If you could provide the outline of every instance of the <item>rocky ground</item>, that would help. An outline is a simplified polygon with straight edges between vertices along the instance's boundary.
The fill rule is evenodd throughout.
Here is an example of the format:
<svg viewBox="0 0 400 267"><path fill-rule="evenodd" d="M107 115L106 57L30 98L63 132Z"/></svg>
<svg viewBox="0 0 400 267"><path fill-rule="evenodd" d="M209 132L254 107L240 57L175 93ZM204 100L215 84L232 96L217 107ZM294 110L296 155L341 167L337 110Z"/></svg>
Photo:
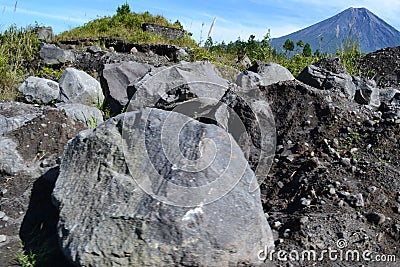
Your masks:
<svg viewBox="0 0 400 267"><path fill-rule="evenodd" d="M273 266L398 266L400 259L400 159L400 92L392 88L399 88L398 69L399 48L391 48L369 54L362 63L365 70L364 76L375 80L377 86L369 80L361 86L334 60L317 64L301 77L301 81L288 77L280 82L269 84L265 69L254 67L245 74L247 86L260 88L261 92L260 98L269 103L274 116L276 127L276 152L268 176L261 185L261 201L275 240L275 253L259 254L273 259ZM16 255L24 250L40 256L39 266L70 266L58 246L56 227L59 215L51 200L51 194L59 171L58 166L65 144L80 131L88 128L88 124L68 115L57 107L46 107L29 104L0 103L0 120L2 139L2 149L10 149L9 139L14 143L19 156L15 160L3 150L0 154L3 159L0 164L0 266L21 266ZM87 52L75 52L75 58L69 66L82 69L101 80L104 64L134 61L157 67L174 64L163 53L141 52L125 54L91 50ZM295 258L297 252L316 251L317 260L303 260ZM357 251L362 259L346 258L346 251ZM333 259L320 253L331 248L339 251L333 253ZM292 260L286 260L278 251L291 251ZM112 101L122 103L128 98L128 94L115 97ZM371 261L367 261L361 256L364 251L370 252ZM174 92L182 97L187 101L188 93ZM127 80L122 87L128 87L135 81ZM376 262L379 257L391 262Z"/></svg>

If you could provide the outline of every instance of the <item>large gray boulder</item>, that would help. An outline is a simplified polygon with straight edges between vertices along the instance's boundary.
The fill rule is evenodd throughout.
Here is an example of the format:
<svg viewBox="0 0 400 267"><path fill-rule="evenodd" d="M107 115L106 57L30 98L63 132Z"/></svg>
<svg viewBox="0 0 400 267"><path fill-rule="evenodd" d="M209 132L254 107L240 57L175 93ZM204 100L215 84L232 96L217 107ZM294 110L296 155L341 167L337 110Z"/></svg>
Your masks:
<svg viewBox="0 0 400 267"><path fill-rule="evenodd" d="M354 99L357 103L364 105L368 105L377 108L379 107L381 103L380 98L380 91L377 87L375 81L366 79L363 79L359 77L353 77L353 83L355 84L356 88Z"/></svg>
<svg viewBox="0 0 400 267"><path fill-rule="evenodd" d="M45 106L37 107L22 103L15 102L13 103L0 103L0 176L5 175L14 176L22 173L26 176L34 178L38 178L51 168L55 166L66 142L77 134L80 130L84 129L83 124L77 123L56 109Z"/></svg>
<svg viewBox="0 0 400 267"><path fill-rule="evenodd" d="M87 127L93 128L99 124L103 123L103 117L101 112L98 108L84 105L79 103L71 103L73 104L65 103L61 103L56 105L59 111L60 110L65 111L66 115L71 118L77 121L83 122Z"/></svg>
<svg viewBox="0 0 400 267"><path fill-rule="evenodd" d="M157 103L157 107L165 109L173 107L177 103L197 97L202 97L205 102L207 97L210 102L216 102L223 97L226 91L230 87L229 82L221 77L219 72L214 65L208 62L202 62L186 63L182 62L171 67L158 69L147 75L133 86L135 93L130 104L130 110L138 110L143 107L154 107ZM141 101L135 101L139 99Z"/></svg>
<svg viewBox="0 0 400 267"><path fill-rule="evenodd" d="M130 61L128 62L117 63L111 64L105 64L102 74L101 81L107 97L106 101L110 107L112 114L119 114L123 108L127 105L134 92L128 90L128 88L133 88L127 86L136 82L146 74L150 72L154 67L148 64L140 63Z"/></svg>
<svg viewBox="0 0 400 267"><path fill-rule="evenodd" d="M91 76L83 71L72 68L67 68L63 73L59 81L60 91L60 101L67 103L80 103L85 105L97 107L103 104L104 99L104 95L101 86L99 82Z"/></svg>
<svg viewBox="0 0 400 267"><path fill-rule="evenodd" d="M323 90L328 90L336 92L341 96L353 100L355 95L356 87L354 84L351 76L337 59L324 59L316 63L317 64L307 66L300 74L297 78L300 81L315 88Z"/></svg>
<svg viewBox="0 0 400 267"><path fill-rule="evenodd" d="M257 257L259 250L273 247L273 237L261 206L260 191L249 192L249 186L254 175L248 166L241 150L226 131L214 125L207 125L193 120L181 114L155 109L146 109L141 112L130 112L111 119L93 130L82 132L67 145L62 158L60 173L53 192L54 203L60 210L58 233L61 246L67 258L77 266L226 266L241 263L260 263Z"/></svg>
<svg viewBox="0 0 400 267"><path fill-rule="evenodd" d="M254 65L249 68L244 72L238 75L237 80L237 84L242 87L247 87L256 85L266 86L283 81L287 81L295 79L289 70L282 66L278 64L271 62L265 62L257 61Z"/></svg>
<svg viewBox="0 0 400 267"><path fill-rule="evenodd" d="M215 66L208 62L182 63L170 67L156 70L148 74L134 85L135 93L128 106L127 111L137 111L145 107L158 108L181 113L201 121L218 125L230 133L242 149L252 168L256 173L260 183L265 178L272 163L275 149L275 130L274 119L267 102L261 99L261 92L256 88L246 88L238 87L222 78Z"/></svg>
<svg viewBox="0 0 400 267"><path fill-rule="evenodd" d="M58 83L51 80L32 76L30 76L25 80L19 88L19 92L21 92L25 101L29 103L48 104L57 101L60 93L59 87Z"/></svg>
<svg viewBox="0 0 400 267"><path fill-rule="evenodd" d="M40 47L40 51L39 53L40 57L44 62L46 64L53 65L57 65L75 61L75 56L73 52L71 51L62 49L53 44L42 43Z"/></svg>

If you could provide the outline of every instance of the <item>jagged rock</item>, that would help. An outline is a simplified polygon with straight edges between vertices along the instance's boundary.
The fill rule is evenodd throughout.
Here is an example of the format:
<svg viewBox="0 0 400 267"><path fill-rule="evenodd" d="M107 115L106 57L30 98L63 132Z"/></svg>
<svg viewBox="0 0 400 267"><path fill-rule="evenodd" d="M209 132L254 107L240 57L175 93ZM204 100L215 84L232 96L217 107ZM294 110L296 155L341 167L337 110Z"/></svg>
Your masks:
<svg viewBox="0 0 400 267"><path fill-rule="evenodd" d="M123 108L127 105L134 92L132 90L128 92L128 86L132 83L136 82L146 74L155 68L148 64L144 64L130 61L126 62L111 64L105 64L104 67L101 78L101 82L107 96L106 100L113 114L119 114Z"/></svg>
<svg viewBox="0 0 400 267"><path fill-rule="evenodd" d="M60 48L53 44L42 43L40 47L40 57L44 62L45 64L54 65L63 64L69 62L73 62L75 61L75 57L73 52L68 50L64 50Z"/></svg>
<svg viewBox="0 0 400 267"><path fill-rule="evenodd" d="M142 26L143 31L151 33L160 35L167 39L174 40L176 40L182 37L185 33L185 31L180 29L164 26L156 24L146 23L145 22Z"/></svg>
<svg viewBox="0 0 400 267"><path fill-rule="evenodd" d="M45 42L53 42L55 38L52 27L50 26L47 27L43 26L38 28L38 39Z"/></svg>
<svg viewBox="0 0 400 267"><path fill-rule="evenodd" d="M94 54L98 53L102 51L101 47L96 45L97 46L91 46L87 48L87 51L90 53Z"/></svg>
<svg viewBox="0 0 400 267"><path fill-rule="evenodd" d="M0 139L0 173L5 174L9 174L7 175L13 176L17 174L22 171L27 172L31 172L33 171L32 167L25 163L23 158L20 154L17 149L18 145L14 141L8 138L2 137ZM39 172L32 175L35 176L40 176Z"/></svg>
<svg viewBox="0 0 400 267"><path fill-rule="evenodd" d="M19 88L19 90L22 94L25 101L29 103L48 104L57 101L60 93L59 87L58 83L51 80L32 76L29 76L23 83Z"/></svg>
<svg viewBox="0 0 400 267"><path fill-rule="evenodd" d="M154 73L147 74L143 79L133 85L136 91L130 104L130 110L138 110L142 107L155 107L165 109L172 109L177 103L197 97L202 97L205 102L207 97L209 102L216 103L222 98L229 87L229 82L221 77L215 66L208 62L196 62L194 63L180 63L171 67L159 70ZM135 101L139 99L141 101Z"/></svg>
<svg viewBox="0 0 400 267"><path fill-rule="evenodd" d="M74 123L71 119L67 119L65 115L56 109L47 107L36 107L21 103L0 103L0 174L6 174L12 176L22 173L34 178L38 178L51 167L57 164L56 162L67 140L84 128L78 123ZM48 163L43 164L44 160Z"/></svg>
<svg viewBox="0 0 400 267"><path fill-rule="evenodd" d="M215 66L207 62L198 62L194 63L182 63L148 74L137 83L133 85L136 91L128 106L128 111L135 111L145 107L154 107L166 110L173 110L199 120L218 125L232 134L244 152L253 170L257 172L257 177L265 176L269 169L275 148L275 128L272 113L267 102L259 98L261 92L256 89L250 90L237 87L221 77Z"/></svg>
<svg viewBox="0 0 400 267"><path fill-rule="evenodd" d="M0 136L3 135L20 127L26 123L43 114L43 109L36 107L35 106L17 102L6 102L4 103L0 103Z"/></svg>
<svg viewBox="0 0 400 267"><path fill-rule="evenodd" d="M82 71L72 68L67 68L63 73L61 78L59 82L60 92L60 101L68 103L80 103L85 105L98 107L103 104L104 98L103 92L99 82L88 74Z"/></svg>
<svg viewBox="0 0 400 267"><path fill-rule="evenodd" d="M261 86L267 86L278 82L291 80L295 79L289 70L278 64L271 62L265 62L257 61L254 65L247 69L247 72L243 73L244 74L238 76L238 80L237 84L240 85L240 84L247 85L248 83L243 75L248 75L251 72L258 74L261 78L260 83ZM250 74L250 80L257 80L257 76ZM239 81L243 79L245 81Z"/></svg>
<svg viewBox="0 0 400 267"><path fill-rule="evenodd" d="M246 70L238 75L237 77L236 84L241 87L245 89L249 89L263 85L264 85L262 78L258 73L255 73L251 71Z"/></svg>
<svg viewBox="0 0 400 267"><path fill-rule="evenodd" d="M380 99L382 102L391 103L393 99L397 96L395 95L400 96L400 91L396 89L392 88L383 88L385 89L380 89L379 93L380 97Z"/></svg>
<svg viewBox="0 0 400 267"><path fill-rule="evenodd" d="M81 266L219 266L236 265L241 262L258 263L257 252L265 246L273 247L272 234L261 206L259 189L250 194L248 189L254 175L248 167L242 151L222 128L197 122L181 114L155 109L146 109L141 112L130 112L118 116L104 123L94 130L82 132L67 145L60 168L60 174L53 192L54 203L60 210L58 229L60 243L65 254L74 264Z"/></svg>
<svg viewBox="0 0 400 267"><path fill-rule="evenodd" d="M376 86L376 85L375 81L371 80L363 79L359 77L353 77L353 83L355 84L356 88L354 99L357 103L365 105L369 105L373 107L377 108L381 105L380 101L379 90Z"/></svg>
<svg viewBox="0 0 400 267"><path fill-rule="evenodd" d="M307 66L300 74L297 79L302 82L318 89L325 90L329 90L333 91L338 90L338 93L347 98L351 100L354 99L356 88L349 73L344 69L339 66L341 63L334 59L324 59L324 61L316 64ZM330 61L334 61L330 63Z"/></svg>
<svg viewBox="0 0 400 267"><path fill-rule="evenodd" d="M101 112L98 108L94 107L87 106L79 103L74 103L70 104L66 103L61 103L56 105L59 110L63 110L67 113L65 114L74 120L82 122L89 127L97 126L99 124L103 123L103 117Z"/></svg>

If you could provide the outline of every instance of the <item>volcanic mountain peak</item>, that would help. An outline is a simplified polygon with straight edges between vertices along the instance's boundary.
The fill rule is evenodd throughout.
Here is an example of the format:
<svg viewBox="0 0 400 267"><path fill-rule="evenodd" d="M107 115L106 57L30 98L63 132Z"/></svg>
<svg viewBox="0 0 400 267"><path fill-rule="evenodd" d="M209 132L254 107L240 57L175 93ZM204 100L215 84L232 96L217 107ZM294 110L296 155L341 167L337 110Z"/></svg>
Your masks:
<svg viewBox="0 0 400 267"><path fill-rule="evenodd" d="M366 53L388 47L400 45L400 32L393 27L365 8L349 8L336 15L325 20L288 35L278 38L272 40L272 44L278 51L282 51L284 42L289 39L295 42L301 40L305 43L309 43L314 51L318 49L322 52L334 53L337 49L341 49L345 43L347 39L355 40L359 41L361 51Z"/></svg>

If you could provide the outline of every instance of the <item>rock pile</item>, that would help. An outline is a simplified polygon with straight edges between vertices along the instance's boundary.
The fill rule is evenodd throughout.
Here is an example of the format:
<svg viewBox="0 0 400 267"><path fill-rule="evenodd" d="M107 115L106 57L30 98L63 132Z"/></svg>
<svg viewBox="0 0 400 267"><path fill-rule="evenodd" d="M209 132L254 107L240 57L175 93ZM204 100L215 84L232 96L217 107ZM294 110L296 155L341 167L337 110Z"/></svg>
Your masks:
<svg viewBox="0 0 400 267"><path fill-rule="evenodd" d="M42 61L58 64L66 62L70 51L74 58L58 82L30 76L20 87L23 103L0 103L0 227L0 249L10 248L0 259L0 265L7 265L19 243L18 232L27 249L39 254L44 244L55 249L40 266L184 266L259 265L284 266L270 251L314 251L318 254L331 247L361 252L367 250L373 255L400 256L397 243L400 238L400 189L399 176L400 97L398 81L386 76L379 81L372 77L351 77L340 62L334 59L325 59L306 68L296 80L287 70L277 64L258 62L239 75L234 84L222 78L218 70L210 62L172 63L165 58L138 51L123 55L92 46L83 52L71 51L51 46L43 46ZM354 262L334 261L325 258L320 261L323 266L353 266ZM104 103L110 106L113 117L104 122L99 106ZM312 260L290 259L293 266L308 266L317 262ZM80 69L95 75L97 80ZM390 78L390 84L380 82Z"/></svg>

